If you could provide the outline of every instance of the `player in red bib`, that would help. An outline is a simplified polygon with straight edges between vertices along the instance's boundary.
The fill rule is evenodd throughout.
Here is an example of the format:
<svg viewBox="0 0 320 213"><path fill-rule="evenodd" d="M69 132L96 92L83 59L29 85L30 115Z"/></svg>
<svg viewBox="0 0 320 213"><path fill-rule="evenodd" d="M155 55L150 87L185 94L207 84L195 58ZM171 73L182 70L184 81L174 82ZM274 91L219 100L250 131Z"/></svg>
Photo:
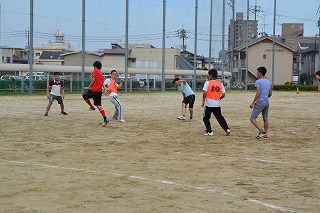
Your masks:
<svg viewBox="0 0 320 213"><path fill-rule="evenodd" d="M89 109L87 109L91 111L95 110L95 108L92 104L89 99L92 98L94 102L95 107L96 106L103 117L103 121L104 121L102 126L106 126L106 125L109 121L106 116L105 110L103 108L101 104L102 90L104 86L104 79L103 75L101 71L102 65L99 61L95 61L93 65L94 69L92 75L92 79L88 87L88 91L87 91L82 95L85 102L89 105Z"/></svg>

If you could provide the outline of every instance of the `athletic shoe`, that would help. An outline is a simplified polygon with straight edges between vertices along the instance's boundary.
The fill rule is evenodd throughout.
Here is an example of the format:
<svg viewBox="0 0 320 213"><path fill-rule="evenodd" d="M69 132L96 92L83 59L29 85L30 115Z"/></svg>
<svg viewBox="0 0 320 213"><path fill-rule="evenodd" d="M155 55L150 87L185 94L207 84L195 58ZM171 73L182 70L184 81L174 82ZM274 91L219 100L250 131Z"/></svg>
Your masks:
<svg viewBox="0 0 320 213"><path fill-rule="evenodd" d="M180 116L176 118L179 120L183 120L187 119L183 116Z"/></svg>
<svg viewBox="0 0 320 213"><path fill-rule="evenodd" d="M121 119L117 121L125 123L125 120Z"/></svg>
<svg viewBox="0 0 320 213"><path fill-rule="evenodd" d="M263 134L263 138L264 140L268 140L269 138L267 134Z"/></svg>
<svg viewBox="0 0 320 213"><path fill-rule="evenodd" d="M263 138L263 133L260 132L260 133L254 138L259 139Z"/></svg>
<svg viewBox="0 0 320 213"><path fill-rule="evenodd" d="M187 121L192 121L193 118L190 117Z"/></svg>
<svg viewBox="0 0 320 213"><path fill-rule="evenodd" d="M60 112L64 115L69 115L64 111Z"/></svg>
<svg viewBox="0 0 320 213"><path fill-rule="evenodd" d="M109 120L106 118L105 118L103 123L102 126L106 126L108 124Z"/></svg>
<svg viewBox="0 0 320 213"><path fill-rule="evenodd" d="M208 132L203 135L207 136L213 136L213 132Z"/></svg>
<svg viewBox="0 0 320 213"><path fill-rule="evenodd" d="M47 111L44 115L44 116L48 116L48 112Z"/></svg>
<svg viewBox="0 0 320 213"><path fill-rule="evenodd" d="M226 130L226 135L229 136L231 132L231 130L229 129Z"/></svg>
<svg viewBox="0 0 320 213"><path fill-rule="evenodd" d="M88 110L89 111L95 111L95 110L94 106L93 108L89 107Z"/></svg>

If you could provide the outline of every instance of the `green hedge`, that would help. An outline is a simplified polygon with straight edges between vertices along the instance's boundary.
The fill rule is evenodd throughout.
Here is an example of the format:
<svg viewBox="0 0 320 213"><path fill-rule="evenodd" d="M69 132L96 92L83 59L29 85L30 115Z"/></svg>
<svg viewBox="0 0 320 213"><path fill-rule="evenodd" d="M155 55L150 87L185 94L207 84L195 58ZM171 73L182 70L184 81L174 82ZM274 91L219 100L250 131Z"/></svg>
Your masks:
<svg viewBox="0 0 320 213"><path fill-rule="evenodd" d="M317 86L307 85L274 85L273 90L278 91L296 91L296 90L298 87L300 91L318 91L318 87Z"/></svg>
<svg viewBox="0 0 320 213"><path fill-rule="evenodd" d="M318 87L317 86L305 85L274 85L273 88L274 91L296 91L297 87L298 87L300 91L318 91ZM255 84L248 84L248 90L254 90L256 89Z"/></svg>

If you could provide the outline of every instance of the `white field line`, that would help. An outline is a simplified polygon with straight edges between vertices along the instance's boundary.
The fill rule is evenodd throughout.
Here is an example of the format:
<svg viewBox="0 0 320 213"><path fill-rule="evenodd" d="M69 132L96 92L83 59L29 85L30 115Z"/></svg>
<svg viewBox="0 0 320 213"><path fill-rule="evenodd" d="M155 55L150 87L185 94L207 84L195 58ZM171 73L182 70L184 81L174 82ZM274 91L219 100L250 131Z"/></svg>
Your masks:
<svg viewBox="0 0 320 213"><path fill-rule="evenodd" d="M255 158L243 158L246 160L251 161L255 161L263 163L267 163L282 164L299 164L299 162L289 162L277 160L271 160ZM203 153L198 154L192 153L190 153L174 152L173 154L189 155L194 156L210 157L214 155L212 155Z"/></svg>
<svg viewBox="0 0 320 213"><path fill-rule="evenodd" d="M41 109L28 109L21 111L14 111L15 114L24 114L28 113L37 114L41 114L41 115L45 113L46 108L44 106L44 108L40 110ZM87 111L85 107L83 108L65 108L66 113L67 112L72 111L80 111L78 112L82 111L85 112ZM60 112L61 109L59 108L55 109L50 109L49 113L50 115L50 112ZM0 111L0 114L4 115L8 115L8 111Z"/></svg>
<svg viewBox="0 0 320 213"><path fill-rule="evenodd" d="M107 172L109 174L116 176L127 177L127 178L139 180L151 182L177 186L182 187L189 188L194 190L198 190L211 193L219 194L230 197L247 202L248 202L273 209L274 209L285 212L296 212L298 211L288 209L280 206L268 203L263 202L255 199L249 199L224 191L217 189L209 189L205 187L191 186L193 185L183 184L167 180L164 180L152 179L144 177L132 175L128 176L119 173L115 173ZM15 161L3 159L0 159L0 162L5 163L17 164L37 167L41 167L50 169L65 170L80 172L97 173L101 174L104 172L100 171L97 171L91 170L72 167L57 166L53 165L37 163L19 161Z"/></svg>

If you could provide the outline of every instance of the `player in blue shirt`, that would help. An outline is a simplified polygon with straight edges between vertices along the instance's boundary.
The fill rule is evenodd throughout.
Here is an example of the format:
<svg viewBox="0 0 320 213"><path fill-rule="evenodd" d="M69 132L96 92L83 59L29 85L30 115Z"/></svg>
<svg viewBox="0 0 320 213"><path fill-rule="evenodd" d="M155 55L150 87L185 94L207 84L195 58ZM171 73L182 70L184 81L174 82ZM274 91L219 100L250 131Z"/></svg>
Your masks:
<svg viewBox="0 0 320 213"><path fill-rule="evenodd" d="M187 120L190 121L193 119L193 107L195 99L195 95L189 84L188 84L186 80L180 80L179 78L175 78L173 82L173 84L177 87L179 91L181 91L183 96L182 107L182 115L176 118L180 120L183 120L187 119L185 117L187 105L189 105L190 116L191 117Z"/></svg>
<svg viewBox="0 0 320 213"><path fill-rule="evenodd" d="M272 83L264 77L267 71L268 70L264 67L260 67L258 68L257 69L257 75L258 79L255 83L256 89L256 94L251 104L250 103L250 108L253 109L250 119L251 123L259 130L259 134L255 137L258 139L262 138L266 140L268 139L268 135L267 135L269 123L268 120L269 98L272 94ZM257 120L256 120L258 116L262 111L262 115L264 123L264 127L263 129Z"/></svg>

